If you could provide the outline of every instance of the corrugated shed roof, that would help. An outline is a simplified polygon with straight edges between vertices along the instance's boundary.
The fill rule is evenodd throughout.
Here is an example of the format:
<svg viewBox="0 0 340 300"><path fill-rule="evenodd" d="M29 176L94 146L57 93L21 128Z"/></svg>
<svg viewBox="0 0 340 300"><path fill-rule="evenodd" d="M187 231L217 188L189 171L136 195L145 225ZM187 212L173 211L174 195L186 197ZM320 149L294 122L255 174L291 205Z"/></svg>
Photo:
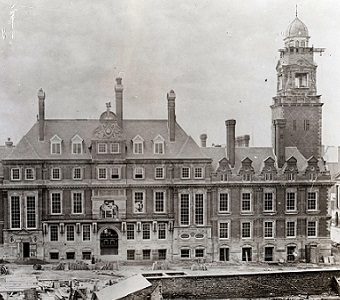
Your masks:
<svg viewBox="0 0 340 300"><path fill-rule="evenodd" d="M93 299L100 300L117 300L144 289L152 285L149 281L140 274L133 276L126 279L111 286L105 288L99 291L93 293L97 296Z"/></svg>

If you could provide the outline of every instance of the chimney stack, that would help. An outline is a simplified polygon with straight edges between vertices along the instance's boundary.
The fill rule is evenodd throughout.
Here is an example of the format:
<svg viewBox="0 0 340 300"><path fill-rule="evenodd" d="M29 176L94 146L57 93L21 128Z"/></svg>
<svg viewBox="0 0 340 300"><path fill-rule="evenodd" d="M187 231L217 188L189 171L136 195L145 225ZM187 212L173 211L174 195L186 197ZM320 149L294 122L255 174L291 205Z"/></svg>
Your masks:
<svg viewBox="0 0 340 300"><path fill-rule="evenodd" d="M116 78L115 92L116 102L116 113L118 124L122 129L123 127L123 91L122 78L118 77L120 78Z"/></svg>
<svg viewBox="0 0 340 300"><path fill-rule="evenodd" d="M208 135L204 133L200 135L201 145L201 147L206 147L207 136Z"/></svg>
<svg viewBox="0 0 340 300"><path fill-rule="evenodd" d="M286 120L284 119L276 119L275 121L274 119L275 137L275 149L274 147L276 158L277 156L277 163L279 168L282 168L285 162L285 146L284 135L284 131L286 124Z"/></svg>
<svg viewBox="0 0 340 300"><path fill-rule="evenodd" d="M167 92L168 110L168 126L169 138L170 142L175 142L175 125L176 121L175 108L175 102L176 96L173 90L171 90L168 94Z"/></svg>
<svg viewBox="0 0 340 300"><path fill-rule="evenodd" d="M39 114L38 118L39 126L39 141L44 141L44 137L45 121L45 93L41 88L38 93L39 105L38 103L39 109Z"/></svg>
<svg viewBox="0 0 340 300"><path fill-rule="evenodd" d="M227 152L227 156L230 164L232 168L235 166L235 130L236 120L231 119L225 121L226 128L226 132Z"/></svg>
<svg viewBox="0 0 340 300"><path fill-rule="evenodd" d="M249 147L250 136L248 135L242 135L244 136L240 136L236 137L236 147Z"/></svg>
<svg viewBox="0 0 340 300"><path fill-rule="evenodd" d="M5 144L7 148L11 148L13 145L13 143L9 137L6 142L5 143Z"/></svg>

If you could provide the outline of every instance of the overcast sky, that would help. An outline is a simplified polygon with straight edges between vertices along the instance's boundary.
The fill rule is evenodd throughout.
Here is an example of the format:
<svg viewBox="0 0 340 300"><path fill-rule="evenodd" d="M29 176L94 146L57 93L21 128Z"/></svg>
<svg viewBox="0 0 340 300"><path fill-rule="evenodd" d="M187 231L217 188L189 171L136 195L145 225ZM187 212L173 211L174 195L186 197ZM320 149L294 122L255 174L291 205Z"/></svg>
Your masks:
<svg viewBox="0 0 340 300"><path fill-rule="evenodd" d="M318 93L322 95L323 107L323 144L340 146L340 137L336 129L340 128L340 58L340 41L339 37L340 19L340 0L275 0L165 1L123 0L79 1L53 0L20 1L0 0L0 25L2 36L0 40L0 102L0 145L10 136L16 144L35 122L38 111L37 91L42 87L46 94L46 118L97 118L105 108L105 103L111 101L114 110L114 85L116 77L122 76L124 88L124 117L128 119L147 118L165 119L167 115L166 93L173 89L177 95L176 104L177 121L198 143L201 132L208 135L207 145L225 143L225 120L233 118L237 120L236 135L251 134L251 146L271 146L271 110L272 98L276 93L276 65L278 58L278 49L283 47L284 32L295 17L295 4L298 4L298 16L308 26L311 46L327 48L322 56L314 55L318 65L317 80Z"/></svg>

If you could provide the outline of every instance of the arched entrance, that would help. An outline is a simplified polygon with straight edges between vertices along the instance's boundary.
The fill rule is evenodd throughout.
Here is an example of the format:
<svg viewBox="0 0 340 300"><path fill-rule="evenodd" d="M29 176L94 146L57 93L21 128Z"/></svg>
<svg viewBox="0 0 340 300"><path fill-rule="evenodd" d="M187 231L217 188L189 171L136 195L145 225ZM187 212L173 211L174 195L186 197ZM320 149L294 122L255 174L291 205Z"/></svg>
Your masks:
<svg viewBox="0 0 340 300"><path fill-rule="evenodd" d="M118 235L116 231L112 229L107 229L102 230L104 231L100 234L100 251L101 255L118 255Z"/></svg>

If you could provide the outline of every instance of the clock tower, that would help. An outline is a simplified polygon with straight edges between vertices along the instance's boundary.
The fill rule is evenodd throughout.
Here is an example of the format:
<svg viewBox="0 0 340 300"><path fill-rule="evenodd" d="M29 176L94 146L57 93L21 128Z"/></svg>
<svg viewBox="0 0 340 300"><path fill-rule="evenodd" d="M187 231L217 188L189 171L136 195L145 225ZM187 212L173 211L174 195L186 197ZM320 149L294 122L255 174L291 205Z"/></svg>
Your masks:
<svg viewBox="0 0 340 300"><path fill-rule="evenodd" d="M271 105L272 115L272 123L273 143L276 156L278 157L279 167L283 167L284 147L297 147L302 154L308 159L312 156L321 157L322 109L321 95L317 95L316 80L316 72L317 66L314 60L314 53L319 51L320 55L324 50L323 48L316 48L309 46L309 38L308 30L305 24L296 16L295 20L287 28L283 49L279 49L280 57L276 67L277 73L277 94L273 99L273 104Z"/></svg>

